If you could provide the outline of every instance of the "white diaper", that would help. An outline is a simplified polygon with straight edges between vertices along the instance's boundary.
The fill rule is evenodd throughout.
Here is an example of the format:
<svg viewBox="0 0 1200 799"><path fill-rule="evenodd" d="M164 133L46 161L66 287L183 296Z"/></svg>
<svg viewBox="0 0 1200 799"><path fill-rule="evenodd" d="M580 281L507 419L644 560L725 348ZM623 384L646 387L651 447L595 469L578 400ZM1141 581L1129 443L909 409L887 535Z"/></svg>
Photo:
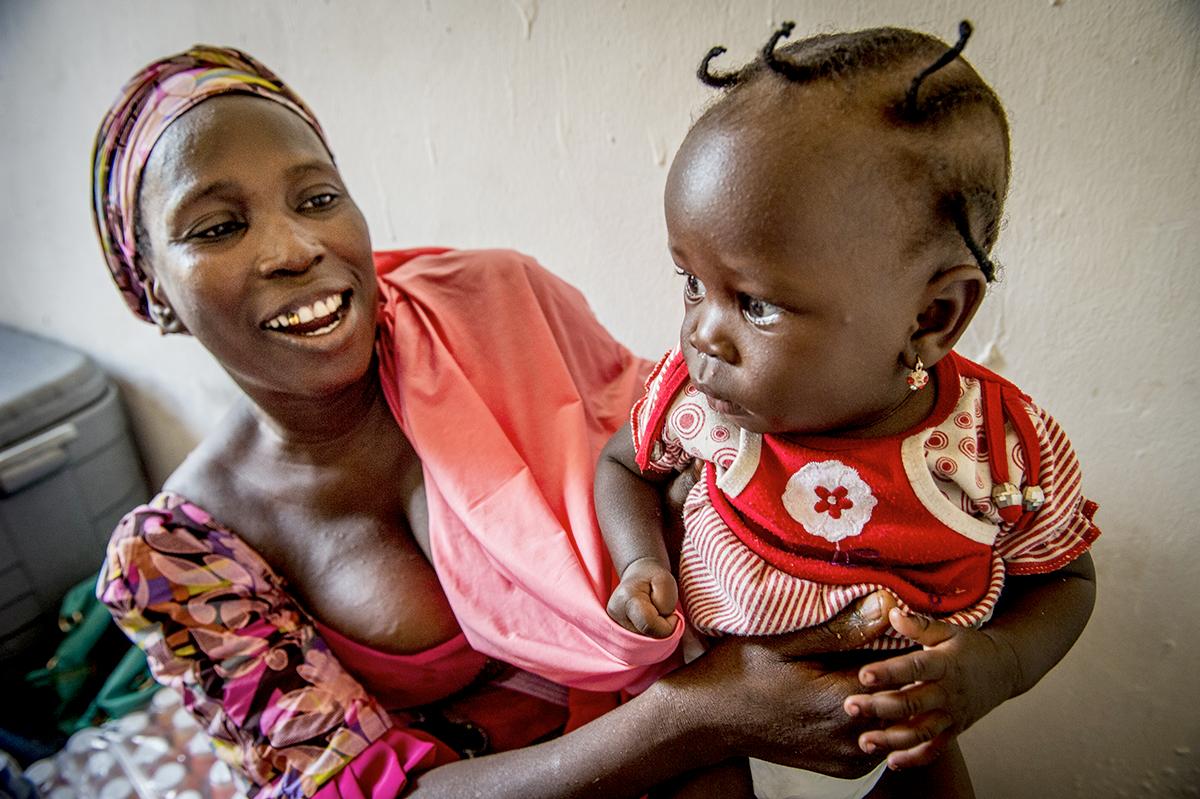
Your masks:
<svg viewBox="0 0 1200 799"><path fill-rule="evenodd" d="M856 778L844 779L751 758L749 762L756 799L861 799L867 795L879 780L886 768L886 759L866 775Z"/></svg>

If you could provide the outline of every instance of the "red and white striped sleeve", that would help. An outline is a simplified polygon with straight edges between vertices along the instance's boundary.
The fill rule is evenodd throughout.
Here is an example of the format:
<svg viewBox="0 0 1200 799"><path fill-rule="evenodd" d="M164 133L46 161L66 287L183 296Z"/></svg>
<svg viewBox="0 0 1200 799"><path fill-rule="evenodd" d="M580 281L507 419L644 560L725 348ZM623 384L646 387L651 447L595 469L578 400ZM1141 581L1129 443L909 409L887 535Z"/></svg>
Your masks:
<svg viewBox="0 0 1200 799"><path fill-rule="evenodd" d="M1074 450L1061 427L1049 414L1030 402L1029 413L1038 437L1041 462L1041 486L1045 494L1045 503L1033 518L1025 525L1003 525L995 543L997 553L1005 560L1007 573L1014 575L1042 574L1060 569L1086 552L1100 534L1093 520L1097 505L1083 495L1081 488L1081 470Z"/></svg>

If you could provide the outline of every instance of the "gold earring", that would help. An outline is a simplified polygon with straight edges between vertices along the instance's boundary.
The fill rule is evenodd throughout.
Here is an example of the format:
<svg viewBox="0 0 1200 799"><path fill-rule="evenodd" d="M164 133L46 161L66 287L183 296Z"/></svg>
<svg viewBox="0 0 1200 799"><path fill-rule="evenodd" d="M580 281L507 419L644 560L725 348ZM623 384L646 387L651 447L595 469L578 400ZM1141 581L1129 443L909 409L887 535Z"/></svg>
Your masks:
<svg viewBox="0 0 1200 799"><path fill-rule="evenodd" d="M915 391L919 390L929 383L929 374L924 365L920 357L918 355L915 365L910 371L906 379L908 386L911 391Z"/></svg>

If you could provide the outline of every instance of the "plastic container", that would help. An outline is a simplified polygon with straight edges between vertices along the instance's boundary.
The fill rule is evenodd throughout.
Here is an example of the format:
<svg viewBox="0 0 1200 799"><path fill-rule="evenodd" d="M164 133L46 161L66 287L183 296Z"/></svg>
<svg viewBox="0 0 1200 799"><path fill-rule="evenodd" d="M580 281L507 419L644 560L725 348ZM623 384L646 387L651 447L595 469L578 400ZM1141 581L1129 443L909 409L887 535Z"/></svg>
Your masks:
<svg viewBox="0 0 1200 799"><path fill-rule="evenodd" d="M32 645L45 630L38 622L54 615L66 590L100 568L109 535L123 514L148 498L147 485L115 387L87 356L69 347L0 325L0 613L0 661Z"/></svg>

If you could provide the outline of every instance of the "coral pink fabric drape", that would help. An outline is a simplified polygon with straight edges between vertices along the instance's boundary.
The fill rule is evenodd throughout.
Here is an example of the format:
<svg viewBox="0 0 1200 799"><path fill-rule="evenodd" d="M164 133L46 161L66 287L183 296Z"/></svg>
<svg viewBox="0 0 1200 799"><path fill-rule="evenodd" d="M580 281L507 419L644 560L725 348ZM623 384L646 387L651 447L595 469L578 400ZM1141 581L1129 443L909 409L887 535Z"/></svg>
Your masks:
<svg viewBox="0 0 1200 799"><path fill-rule="evenodd" d="M654 640L624 630L608 618L604 608L615 579L593 512L592 485L595 463L602 445L626 420L650 366L612 339L595 318L580 293L525 256L509 251L411 250L376 254L381 290L379 355L383 389L395 415L423 462L434 566L471 647L554 681L595 691L632 687L655 676L676 646L682 625L671 639Z"/></svg>

